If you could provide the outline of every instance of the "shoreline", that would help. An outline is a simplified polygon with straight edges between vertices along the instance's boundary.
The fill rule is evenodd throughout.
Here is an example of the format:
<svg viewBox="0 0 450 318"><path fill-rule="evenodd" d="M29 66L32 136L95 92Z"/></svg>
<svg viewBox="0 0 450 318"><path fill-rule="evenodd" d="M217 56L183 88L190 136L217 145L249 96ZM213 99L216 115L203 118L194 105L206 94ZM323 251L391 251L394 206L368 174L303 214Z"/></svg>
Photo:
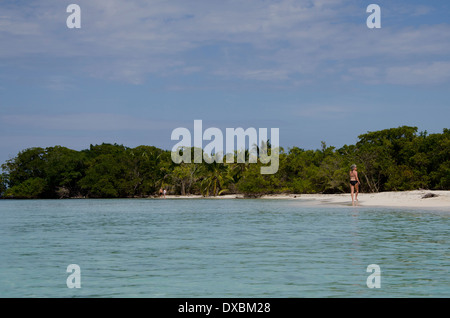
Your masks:
<svg viewBox="0 0 450 318"><path fill-rule="evenodd" d="M360 193L358 196L358 202L354 205L365 207L369 206L392 207L406 207L429 208L448 208L450 212L450 190L411 190L409 191L386 192L372 193ZM340 194L277 194L265 195L255 198L256 199L284 200L288 199L305 203L310 203L322 205L329 205L331 204L352 206L351 197L350 193L344 193ZM241 194L230 194L214 197L204 197L200 195L166 195L166 199L213 199L217 200L228 199L250 199ZM158 196L153 199L160 199Z"/></svg>
<svg viewBox="0 0 450 318"><path fill-rule="evenodd" d="M408 191L396 191L372 193L359 193L358 200L354 206L369 207L403 207L426 208L444 208L450 212L450 190L410 190ZM289 200L303 204L320 205L325 205L352 206L351 196L350 193L331 194L271 194L254 197L247 197L242 194L227 194L214 197L214 196L205 197L201 195L174 195L166 194L166 199L172 200L183 199L223 200L230 199L254 199L277 200ZM0 201L18 200L99 200L109 198L95 198L74 197L70 198L50 199L0 198ZM146 197L112 198L109 199L134 199L165 200L157 195L153 195Z"/></svg>

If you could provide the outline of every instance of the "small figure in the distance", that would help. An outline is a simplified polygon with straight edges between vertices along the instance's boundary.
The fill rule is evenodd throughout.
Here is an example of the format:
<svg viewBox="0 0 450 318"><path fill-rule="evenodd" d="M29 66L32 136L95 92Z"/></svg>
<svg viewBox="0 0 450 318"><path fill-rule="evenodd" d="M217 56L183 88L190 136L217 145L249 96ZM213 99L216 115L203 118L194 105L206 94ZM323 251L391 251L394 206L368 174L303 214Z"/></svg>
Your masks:
<svg viewBox="0 0 450 318"><path fill-rule="evenodd" d="M357 166L354 164L349 168L351 169L349 173L350 179L351 196L352 200L352 205L353 205L358 201L357 197L358 197L359 190L359 186L360 182L358 176L357 170Z"/></svg>

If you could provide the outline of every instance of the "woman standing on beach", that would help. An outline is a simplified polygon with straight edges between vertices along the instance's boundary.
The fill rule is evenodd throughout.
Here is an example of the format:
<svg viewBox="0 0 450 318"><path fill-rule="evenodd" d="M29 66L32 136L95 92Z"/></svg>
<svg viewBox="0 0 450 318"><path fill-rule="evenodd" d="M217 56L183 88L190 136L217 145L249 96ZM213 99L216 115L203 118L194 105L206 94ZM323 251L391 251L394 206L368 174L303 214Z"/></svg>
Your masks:
<svg viewBox="0 0 450 318"><path fill-rule="evenodd" d="M359 193L358 186L360 183L357 172L357 166L354 164L350 166L351 169L349 173L350 177L350 184L352 201L352 205L354 205L354 202L357 201L358 191Z"/></svg>

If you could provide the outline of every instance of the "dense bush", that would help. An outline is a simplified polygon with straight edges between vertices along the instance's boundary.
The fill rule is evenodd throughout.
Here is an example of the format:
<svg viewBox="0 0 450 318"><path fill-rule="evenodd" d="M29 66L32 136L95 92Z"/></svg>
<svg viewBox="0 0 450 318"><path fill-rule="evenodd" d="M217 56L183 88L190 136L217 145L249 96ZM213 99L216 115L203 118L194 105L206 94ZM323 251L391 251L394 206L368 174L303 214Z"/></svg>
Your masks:
<svg viewBox="0 0 450 318"><path fill-rule="evenodd" d="M272 175L260 174L261 163L172 163L170 151L150 146L131 148L115 144L91 145L89 149L78 151L59 146L44 148L37 147L26 149L2 165L3 172L0 176L0 195L7 198L51 198L84 197L109 198L122 197L143 197L156 194L161 187L175 194L201 194L205 196L236 193L242 193L248 196L276 193L336 193L348 191L348 172L351 164L357 164L363 191L368 192L409 190L421 188L428 189L450 189L450 129L444 129L443 133L429 135L425 132L417 133L417 127L402 126L363 134L355 145L346 145L338 149L322 144L321 149L309 150L294 147L286 151L279 149L279 171Z"/></svg>

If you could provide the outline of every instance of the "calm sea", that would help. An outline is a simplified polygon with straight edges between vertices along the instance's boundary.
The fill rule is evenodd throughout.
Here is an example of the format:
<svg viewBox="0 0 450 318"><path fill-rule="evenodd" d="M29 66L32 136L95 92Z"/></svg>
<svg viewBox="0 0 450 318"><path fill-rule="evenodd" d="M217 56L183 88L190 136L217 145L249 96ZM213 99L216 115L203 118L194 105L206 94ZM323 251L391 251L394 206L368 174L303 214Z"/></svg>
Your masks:
<svg viewBox="0 0 450 318"><path fill-rule="evenodd" d="M159 298L236 297L443 297L450 297L449 250L450 210L427 210L400 208L377 208L342 206L312 206L295 200L193 199L135 199L85 200L0 200L0 297L155 297ZM78 264L80 288L68 288L67 279L73 273L66 270L69 264ZM376 272L367 269L369 265L376 265L380 270L378 277L372 277Z"/></svg>

